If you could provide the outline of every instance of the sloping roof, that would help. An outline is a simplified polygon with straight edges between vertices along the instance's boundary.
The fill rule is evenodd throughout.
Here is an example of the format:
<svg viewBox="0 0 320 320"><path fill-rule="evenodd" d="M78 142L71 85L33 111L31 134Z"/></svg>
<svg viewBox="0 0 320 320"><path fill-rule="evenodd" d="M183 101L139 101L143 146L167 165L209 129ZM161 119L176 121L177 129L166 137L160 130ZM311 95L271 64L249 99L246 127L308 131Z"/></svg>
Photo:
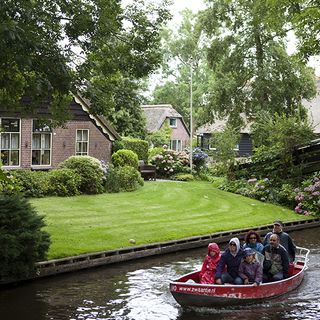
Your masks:
<svg viewBox="0 0 320 320"><path fill-rule="evenodd" d="M225 119L218 119L213 123L208 123L200 127L196 130L196 134L199 135L206 133L221 132L225 129L227 122L227 120ZM251 123L248 123L244 115L242 113L241 116L242 117L245 124L240 130L240 133L250 133L251 131L250 132Z"/></svg>
<svg viewBox="0 0 320 320"><path fill-rule="evenodd" d="M314 127L314 132L318 134L320 134L320 80L317 80L317 94L311 101L303 100L302 103L307 110L308 110L309 118L311 121Z"/></svg>
<svg viewBox="0 0 320 320"><path fill-rule="evenodd" d="M172 105L168 104L162 104L158 105L143 105L141 106L146 118L147 126L147 131L149 132L153 132L160 129L162 125L167 118L180 118L187 131L189 132L188 128L184 122L183 117L174 109Z"/></svg>
<svg viewBox="0 0 320 320"><path fill-rule="evenodd" d="M98 115L94 115L90 114L90 101L79 94L73 94L76 102L81 106L84 111L88 113L89 117L94 121L97 127L101 129L103 133L107 135L111 141L115 141L116 139L120 139L119 135L104 116Z"/></svg>

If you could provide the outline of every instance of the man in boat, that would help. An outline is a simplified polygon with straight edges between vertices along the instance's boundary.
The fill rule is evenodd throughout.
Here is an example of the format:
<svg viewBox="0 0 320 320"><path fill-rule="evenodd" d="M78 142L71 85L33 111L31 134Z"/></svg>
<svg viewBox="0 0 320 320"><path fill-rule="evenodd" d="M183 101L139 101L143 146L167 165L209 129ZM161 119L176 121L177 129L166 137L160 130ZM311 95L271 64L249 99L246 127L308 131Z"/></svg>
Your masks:
<svg viewBox="0 0 320 320"><path fill-rule="evenodd" d="M239 276L238 272L241 261L244 256L244 252L240 245L239 239L235 237L230 240L228 247L222 254L219 262L217 266L215 278L217 284L231 283L234 284L243 284L243 279ZM226 266L226 273L224 271Z"/></svg>
<svg viewBox="0 0 320 320"><path fill-rule="evenodd" d="M274 233L278 235L280 239L280 243L287 251L289 255L290 262L293 262L295 259L295 251L296 247L292 239L287 233L283 231L283 225L282 221L276 220L278 221L274 221L273 226L273 231L268 233L267 234L264 239L263 245L266 246L269 242L270 236Z"/></svg>
<svg viewBox="0 0 320 320"><path fill-rule="evenodd" d="M275 233L270 236L269 243L265 247L262 253L264 254L265 258L263 265L263 278L264 282L269 282L278 281L283 279L288 278L289 262L289 258L288 253L282 245L280 245L280 240L279 235Z"/></svg>

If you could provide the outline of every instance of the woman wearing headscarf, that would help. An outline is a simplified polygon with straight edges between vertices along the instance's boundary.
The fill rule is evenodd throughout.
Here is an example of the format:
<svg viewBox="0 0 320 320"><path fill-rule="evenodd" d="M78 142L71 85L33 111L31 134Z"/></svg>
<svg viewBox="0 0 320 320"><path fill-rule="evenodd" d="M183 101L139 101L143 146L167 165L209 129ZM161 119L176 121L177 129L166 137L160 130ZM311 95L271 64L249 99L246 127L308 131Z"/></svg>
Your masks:
<svg viewBox="0 0 320 320"><path fill-rule="evenodd" d="M209 243L208 248L208 253L205 258L200 273L200 283L203 284L214 284L216 268L218 263L220 259L220 250L219 246L215 243Z"/></svg>

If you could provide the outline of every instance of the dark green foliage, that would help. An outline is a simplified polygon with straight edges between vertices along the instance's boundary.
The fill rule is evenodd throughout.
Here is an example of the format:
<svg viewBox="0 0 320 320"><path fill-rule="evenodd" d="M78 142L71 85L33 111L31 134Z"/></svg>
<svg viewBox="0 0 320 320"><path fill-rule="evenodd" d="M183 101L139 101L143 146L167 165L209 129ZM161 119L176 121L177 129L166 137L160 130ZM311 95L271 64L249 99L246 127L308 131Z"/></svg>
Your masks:
<svg viewBox="0 0 320 320"><path fill-rule="evenodd" d="M50 245L50 238L48 233L41 230L45 225L43 217L39 216L26 199L19 195L10 196L6 195L0 195L0 247L0 279L18 279L27 277L34 272L34 262L46 259L46 254Z"/></svg>
<svg viewBox="0 0 320 320"><path fill-rule="evenodd" d="M148 142L145 140L127 137L123 137L122 140L121 140L114 145L114 150L115 152L121 149L125 149L130 150L136 153L138 157L139 160L143 160L146 164L148 160Z"/></svg>
<svg viewBox="0 0 320 320"><path fill-rule="evenodd" d="M139 172L134 168L130 166L116 167L110 166L108 172L106 176L105 188L107 192L111 193L115 193L123 191L133 191L144 185L144 182Z"/></svg>
<svg viewBox="0 0 320 320"><path fill-rule="evenodd" d="M81 178L80 174L74 170L65 168L66 169L58 169L49 171L48 176L49 187L48 188L48 194L56 196L72 196L80 194L80 190Z"/></svg>
<svg viewBox="0 0 320 320"><path fill-rule="evenodd" d="M103 193L104 189L103 185L104 173L98 159L88 156L71 156L62 163L60 167L65 168L72 169L80 175L81 177L80 191L85 194L96 194Z"/></svg>
<svg viewBox="0 0 320 320"><path fill-rule="evenodd" d="M122 149L121 149L112 155L112 162L115 167L131 166L132 167L136 169L138 168L138 157L136 153L130 150Z"/></svg>
<svg viewBox="0 0 320 320"><path fill-rule="evenodd" d="M37 198L46 196L48 193L49 182L48 179L48 173L44 171L19 170L11 172L12 176L16 179L18 187L19 187L26 197L37 197Z"/></svg>

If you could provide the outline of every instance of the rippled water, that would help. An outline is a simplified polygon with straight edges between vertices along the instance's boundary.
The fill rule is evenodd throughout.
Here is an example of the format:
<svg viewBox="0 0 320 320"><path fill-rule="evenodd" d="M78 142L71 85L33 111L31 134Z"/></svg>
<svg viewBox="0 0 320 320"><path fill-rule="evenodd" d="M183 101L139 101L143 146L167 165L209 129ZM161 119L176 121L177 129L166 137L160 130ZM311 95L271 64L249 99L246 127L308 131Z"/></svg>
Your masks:
<svg viewBox="0 0 320 320"><path fill-rule="evenodd" d="M189 309L184 310L178 305L170 294L168 286L169 280L200 267L204 256L207 252L205 248L174 254L104 267L45 279L0 291L0 320L19 320L23 319L38 320L60 319L85 320L98 319L131 320L180 320L249 319L320 319L320 228L291 233L298 245L307 247L311 249L310 266L300 287L295 291L276 299L267 300L263 303L246 306L212 309Z"/></svg>

